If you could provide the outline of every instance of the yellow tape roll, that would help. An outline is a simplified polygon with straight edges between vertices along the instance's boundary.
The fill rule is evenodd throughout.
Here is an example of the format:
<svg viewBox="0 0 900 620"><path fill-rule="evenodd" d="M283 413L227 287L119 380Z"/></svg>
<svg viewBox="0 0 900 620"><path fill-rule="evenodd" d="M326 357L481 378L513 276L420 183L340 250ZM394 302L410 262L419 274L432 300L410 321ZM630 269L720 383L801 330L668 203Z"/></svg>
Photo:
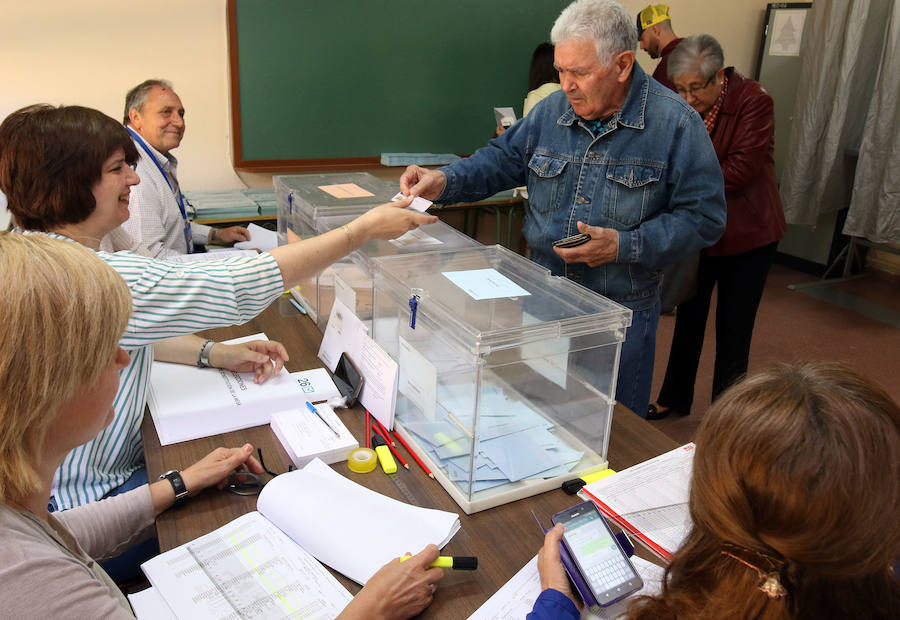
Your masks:
<svg viewBox="0 0 900 620"><path fill-rule="evenodd" d="M377 460L376 453L372 449L366 448L356 448L349 453L348 458L348 465L351 470L356 473L368 473L375 469Z"/></svg>

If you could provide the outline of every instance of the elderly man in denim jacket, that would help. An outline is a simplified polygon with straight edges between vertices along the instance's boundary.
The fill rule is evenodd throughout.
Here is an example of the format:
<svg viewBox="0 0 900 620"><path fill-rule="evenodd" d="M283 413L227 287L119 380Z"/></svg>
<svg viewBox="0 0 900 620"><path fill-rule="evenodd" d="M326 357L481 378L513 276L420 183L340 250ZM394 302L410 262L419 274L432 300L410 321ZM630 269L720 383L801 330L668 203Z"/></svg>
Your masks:
<svg viewBox="0 0 900 620"><path fill-rule="evenodd" d="M634 61L637 35L630 13L614 0L577 0L563 11L551 31L562 90L545 98L523 119L468 158L433 172L413 165L401 177L401 191L446 203L478 200L505 189L526 184L530 195L523 229L534 261L630 308L634 314L622 348L616 392L617 400L642 416L646 415L651 385L659 309L659 269L715 243L724 232L726 213L722 173L702 119L679 97L648 76ZM588 233L592 240L575 248L553 248L553 241L579 233Z"/></svg>

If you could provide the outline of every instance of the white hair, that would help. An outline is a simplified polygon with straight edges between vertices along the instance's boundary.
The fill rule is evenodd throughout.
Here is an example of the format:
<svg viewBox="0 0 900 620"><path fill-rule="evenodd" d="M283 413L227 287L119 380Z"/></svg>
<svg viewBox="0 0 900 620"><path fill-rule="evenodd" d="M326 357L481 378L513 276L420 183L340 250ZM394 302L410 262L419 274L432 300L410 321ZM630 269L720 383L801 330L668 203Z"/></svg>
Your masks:
<svg viewBox="0 0 900 620"><path fill-rule="evenodd" d="M624 51L636 51L638 39L635 21L625 7L615 0L576 0L562 11L551 31L551 39L554 45L569 41L580 40L594 40L598 61L608 62L614 55Z"/></svg>

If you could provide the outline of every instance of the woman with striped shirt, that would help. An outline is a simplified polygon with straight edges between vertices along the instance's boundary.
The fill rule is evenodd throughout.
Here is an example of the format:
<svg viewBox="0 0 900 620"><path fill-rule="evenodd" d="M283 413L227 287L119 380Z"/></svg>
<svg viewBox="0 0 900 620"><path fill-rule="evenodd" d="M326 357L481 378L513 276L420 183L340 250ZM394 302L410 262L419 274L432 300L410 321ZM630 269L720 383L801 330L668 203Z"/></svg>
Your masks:
<svg viewBox="0 0 900 620"><path fill-rule="evenodd" d="M373 208L345 226L310 239L282 246L260 255L195 264L170 263L127 252L97 254L124 278L133 296L133 312L119 344L131 358L120 374L120 385L114 401L115 418L98 436L68 453L56 474L51 501L64 510L106 497L144 466L140 431L153 357L195 364L204 340L179 338L204 329L243 323L257 315L285 290L371 240L394 238L438 218L406 209L409 199ZM79 242L97 251L101 239L128 218L129 188L140 181L133 168L139 156L125 128L99 111L83 107L35 105L13 113L0 126L0 187L7 197L14 225L20 231L34 231ZM269 372L270 360L286 356L280 345L232 354L217 344L210 353L210 365L247 364L260 369L260 380Z"/></svg>

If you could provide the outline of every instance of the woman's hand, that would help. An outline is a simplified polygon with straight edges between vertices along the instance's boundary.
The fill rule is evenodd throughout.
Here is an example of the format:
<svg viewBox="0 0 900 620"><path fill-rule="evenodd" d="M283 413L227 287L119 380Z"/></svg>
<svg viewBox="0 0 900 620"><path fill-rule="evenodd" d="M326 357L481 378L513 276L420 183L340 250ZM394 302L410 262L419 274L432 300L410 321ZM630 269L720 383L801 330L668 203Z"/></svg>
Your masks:
<svg viewBox="0 0 900 620"><path fill-rule="evenodd" d="M443 569L428 566L439 557L439 549L433 545L429 545L418 554L402 562L397 558L388 563L370 578L364 587L338 617L341 620L371 619L384 620L403 620L415 616L428 606L433 599L437 583L443 576Z"/></svg>
<svg viewBox="0 0 900 620"><path fill-rule="evenodd" d="M217 342L210 351L210 365L217 368L221 368L237 372L255 372L254 383L260 384L266 381L269 377L279 374L285 362L289 357L283 345L276 341L266 341L261 340L232 345Z"/></svg>
<svg viewBox="0 0 900 620"><path fill-rule="evenodd" d="M561 560L559 547L565 528L560 524L556 524L553 528L546 533L544 544L538 555L538 567L542 590L551 589L557 590L574 601L580 610L581 608L579 601L572 593L568 577Z"/></svg>
<svg viewBox="0 0 900 620"><path fill-rule="evenodd" d="M253 446L249 443L239 448L218 448L196 463L181 471L181 475L189 496L195 496L203 490L214 485L221 489L224 485L229 475L236 470L249 471L256 474L262 474L264 470L258 461L252 456ZM174 490L169 480L160 480L150 484L151 497L155 511L157 515L174 504Z"/></svg>
<svg viewBox="0 0 900 620"><path fill-rule="evenodd" d="M385 240L394 239L419 226L436 222L437 216L427 215L407 208L412 201L412 196L397 201L380 205L371 209L348 224L352 238L359 239L358 243L361 244L368 240L377 239Z"/></svg>
<svg viewBox="0 0 900 620"><path fill-rule="evenodd" d="M218 448L197 462L185 469L181 473L190 496L196 495L203 490L214 485L221 490L232 471L249 471L256 474L262 474L264 470L253 454L253 446L248 443L239 448Z"/></svg>

